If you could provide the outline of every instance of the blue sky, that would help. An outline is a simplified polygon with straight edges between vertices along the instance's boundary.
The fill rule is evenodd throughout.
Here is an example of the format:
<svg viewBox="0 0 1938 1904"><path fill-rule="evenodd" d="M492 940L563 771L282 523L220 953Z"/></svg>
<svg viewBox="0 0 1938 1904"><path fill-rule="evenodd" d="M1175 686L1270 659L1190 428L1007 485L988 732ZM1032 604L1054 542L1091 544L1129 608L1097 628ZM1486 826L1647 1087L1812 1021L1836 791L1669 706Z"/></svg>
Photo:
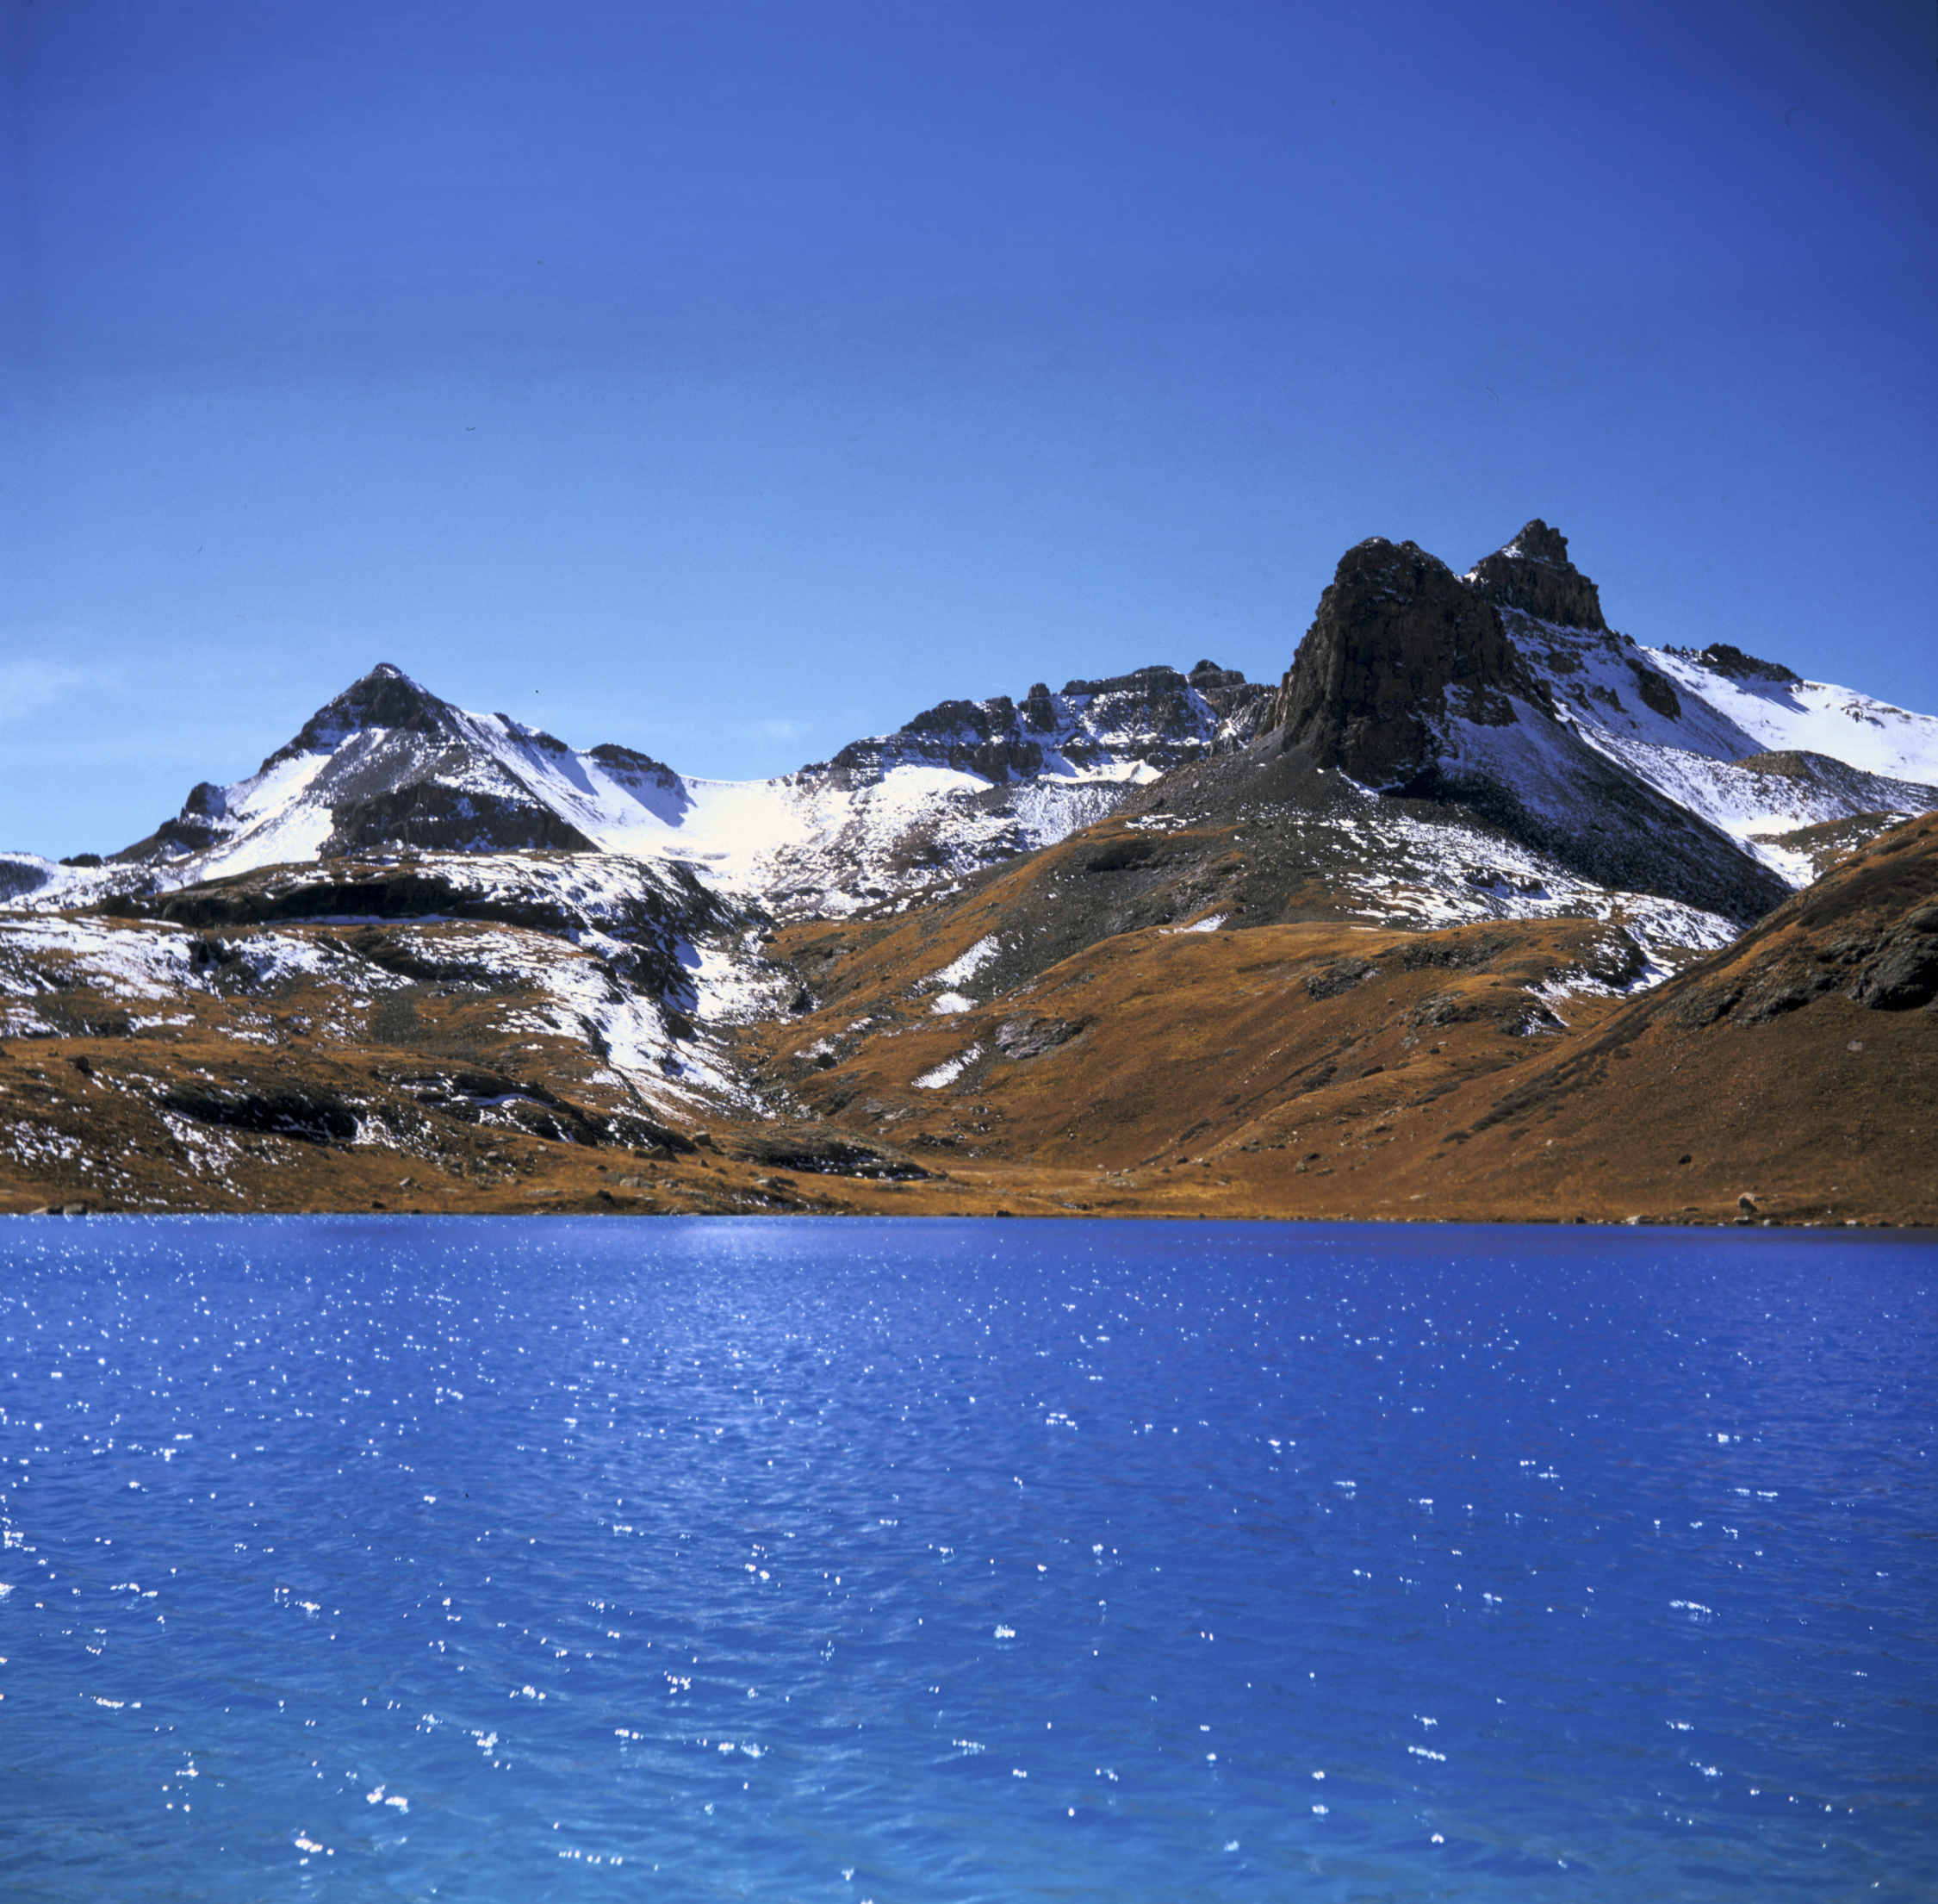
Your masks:
<svg viewBox="0 0 1938 1904"><path fill-rule="evenodd" d="M618 739L705 775L783 772L934 703L1204 656L1276 679L1345 547L1370 533L1413 538L1463 568L1537 513L1564 529L1617 626L1655 644L1722 639L1908 706L1937 712L1938 18L1930 4L1594 6L911 0L598 4L566 0L0 0L8 183L0 212L0 844L61 853L124 845L178 806L190 781L247 774L321 701L382 658L464 705L531 719L579 745Z"/></svg>

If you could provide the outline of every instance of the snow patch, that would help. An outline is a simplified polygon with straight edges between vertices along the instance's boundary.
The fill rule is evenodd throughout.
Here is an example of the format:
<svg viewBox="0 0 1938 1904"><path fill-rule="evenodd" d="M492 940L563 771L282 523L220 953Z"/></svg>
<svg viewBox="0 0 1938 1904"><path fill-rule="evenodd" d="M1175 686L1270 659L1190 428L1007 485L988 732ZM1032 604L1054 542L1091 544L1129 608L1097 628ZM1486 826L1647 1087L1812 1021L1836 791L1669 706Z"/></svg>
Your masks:
<svg viewBox="0 0 1938 1904"><path fill-rule="evenodd" d="M980 1042L972 1044L957 1056L942 1063L912 1080L915 1086L926 1089L941 1089L953 1083L983 1054Z"/></svg>
<svg viewBox="0 0 1938 1904"><path fill-rule="evenodd" d="M930 975L925 983L953 986L966 982L999 955L999 940L992 935L981 939L951 962Z"/></svg>

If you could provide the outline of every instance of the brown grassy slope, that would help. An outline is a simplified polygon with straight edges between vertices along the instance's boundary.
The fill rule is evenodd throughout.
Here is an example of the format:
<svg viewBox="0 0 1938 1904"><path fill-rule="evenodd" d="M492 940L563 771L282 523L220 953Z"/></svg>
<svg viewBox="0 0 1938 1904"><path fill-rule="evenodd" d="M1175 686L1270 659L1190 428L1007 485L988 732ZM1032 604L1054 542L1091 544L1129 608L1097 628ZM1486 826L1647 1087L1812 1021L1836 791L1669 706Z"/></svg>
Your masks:
<svg viewBox="0 0 1938 1904"><path fill-rule="evenodd" d="M1323 916L1234 932L1149 928L1096 938L1093 918L1065 957L1049 935L1086 843L1008 868L959 902L891 918L789 928L773 944L826 1003L740 1035L741 1055L790 1116L776 1124L702 1110L698 1148L641 1139L595 1051L534 1030L517 986L428 982L376 997L307 976L270 993L193 990L134 1023L124 1005L60 991L63 1036L12 1042L0 1056L0 1210L84 1201L94 1209L982 1212L1489 1220L1938 1223L1938 821L1928 816L1856 853L1730 949L1625 1003L1639 956L1617 924L1559 919L1409 934ZM308 1132L254 1131L164 1115L167 1091L209 1086L264 1098L294 1090L317 1112ZM990 935L1004 937L1016 980L971 1011L937 1013L935 972ZM838 1142L934 1173L903 1185L815 1170ZM494 927L419 924L453 969L488 965ZM481 1112L462 1086L498 1080L508 1102ZM524 959L580 957L564 943L533 934ZM358 1107L355 1142L331 1132L331 1104ZM987 999L994 965L964 986Z"/></svg>
<svg viewBox="0 0 1938 1904"><path fill-rule="evenodd" d="M706 1131L707 1116L668 1119L633 1101L586 1042L537 1028L519 968L587 956L555 936L494 924L413 922L354 935L370 958L326 961L323 970L258 986L247 980L249 931L230 932L210 983L136 1006L55 953L28 961L40 1017L61 1035L10 1038L0 1050L0 1212L79 1204L92 1211L409 1210L501 1213L558 1209L709 1212L795 1207L897 1210L942 1185L854 1179L787 1183L759 1159L729 1155ZM398 966L403 935L414 963L474 977L370 988L353 982L370 958ZM282 934L342 943L328 929L283 923ZM106 933L140 935L155 928L94 922Z"/></svg>
<svg viewBox="0 0 1938 1904"><path fill-rule="evenodd" d="M964 916L870 932L806 929L846 957L819 961L835 1001L793 1024L757 1035L764 1059L828 1118L947 1161L956 1179L1100 1212L1730 1222L1742 1218L1816 1222L1938 1220L1938 1013L1920 1008L1926 949L1938 958L1938 826L1928 818L1897 829L1785 906L1735 946L1625 1005L1608 993L1637 976L1633 948L1617 930L1587 921L1521 922L1408 935L1322 921L1209 934L1146 930L1096 943L972 1012L936 1016L921 979L1021 912L1024 887L1057 874L1049 863L1016 868ZM918 1083L953 1061L962 1068L940 1086Z"/></svg>
<svg viewBox="0 0 1938 1904"><path fill-rule="evenodd" d="M1337 918L1221 933L1152 929L1097 941L972 1011L937 1013L931 974L990 931L1014 938L1031 912L1028 887L1061 876L1048 861L1008 874L990 904L885 931L797 928L803 948L841 955L814 961L834 1001L791 1024L749 1032L749 1054L823 1117L943 1165L957 1180L1096 1210L1275 1215L1422 1214L1393 1172L1450 1127L1448 1097L1532 1061L1604 1019L1617 1006L1609 987L1634 982L1643 961L1620 927L1593 921L1507 922L1425 934L1370 929ZM1574 1029L1567 1027L1534 988L1547 988Z"/></svg>
<svg viewBox="0 0 1938 1904"><path fill-rule="evenodd" d="M1785 1221L1938 1223L1938 818L1927 815L1886 833L1782 906L1735 945L1622 1009L1595 1032L1491 1098L1469 1093L1471 1134L1447 1168L1448 1185L1472 1202L1542 1215L1696 1216L1750 1198L1741 1216Z"/></svg>

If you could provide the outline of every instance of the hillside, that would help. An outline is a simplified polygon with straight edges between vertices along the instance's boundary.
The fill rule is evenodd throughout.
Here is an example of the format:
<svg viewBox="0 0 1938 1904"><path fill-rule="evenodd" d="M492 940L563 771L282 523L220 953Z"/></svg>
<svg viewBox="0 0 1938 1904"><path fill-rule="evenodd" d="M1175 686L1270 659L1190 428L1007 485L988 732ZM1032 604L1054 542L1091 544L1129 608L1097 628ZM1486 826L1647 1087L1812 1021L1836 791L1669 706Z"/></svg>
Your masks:
<svg viewBox="0 0 1938 1904"><path fill-rule="evenodd" d="M1930 1221L1938 961L1938 723L1725 647L1649 650L1613 630L1559 534L1538 521L1463 576L1406 542L1348 550L1276 689L1206 663L940 706L780 780L736 784L693 778L614 743L581 751L503 717L470 714L383 666L326 705L245 781L196 787L181 812L121 852L62 863L0 856L0 1209L890 1209L1619 1221Z"/></svg>
<svg viewBox="0 0 1938 1904"><path fill-rule="evenodd" d="M0 1206L79 1202L94 1208L745 1210L820 1210L1624 1222L1938 1223L1938 822L1917 820L1884 836L1735 943L1651 986L1649 955L1620 921L1510 921L1405 934L1325 918L1232 933L1150 928L1101 938L997 992L973 941L938 966L969 930L1016 917L1028 895L1011 888L912 944L910 927L785 928L767 947L767 992L738 1030L686 1028L704 1114L668 1117L630 1082L652 1061L650 1037L627 1051L599 959L528 926L451 919L394 927L257 926L226 936L174 929L175 968L144 965L148 934L127 923L40 922L35 949L60 1035L9 1040L0 1067L9 1133ZM813 968L835 998L791 1017L786 993Z"/></svg>

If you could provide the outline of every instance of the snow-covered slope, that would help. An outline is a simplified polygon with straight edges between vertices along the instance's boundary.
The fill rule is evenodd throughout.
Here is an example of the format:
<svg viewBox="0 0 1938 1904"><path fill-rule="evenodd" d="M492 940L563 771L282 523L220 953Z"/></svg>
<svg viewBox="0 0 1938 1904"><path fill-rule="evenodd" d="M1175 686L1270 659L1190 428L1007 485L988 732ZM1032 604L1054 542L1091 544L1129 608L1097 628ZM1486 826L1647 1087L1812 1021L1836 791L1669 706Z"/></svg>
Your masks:
<svg viewBox="0 0 1938 1904"><path fill-rule="evenodd" d="M894 890L1030 851L1103 816L1126 792L1179 762L1245 744L1270 691L1203 662L1190 676L1160 667L1109 681L1070 682L1059 695L1039 686L1022 701L948 702L893 734L854 744L831 761L767 781L734 782L684 776L650 757L612 744L581 751L505 715L472 713L444 701L386 663L323 708L252 777L227 786L198 785L180 814L115 860L144 868L145 882L174 886L353 852L593 850L688 862L721 887L790 909L842 912ZM55 875L40 862L40 905L128 886L127 873Z"/></svg>
<svg viewBox="0 0 1938 1904"><path fill-rule="evenodd" d="M1646 648L1608 630L1584 630L1547 623L1507 607L1502 615L1516 649L1553 710L1584 743L1720 831L1794 885L1816 876L1809 852L1784 843L1784 835L1867 815L1881 826L1938 805L1938 721L1831 684L1811 682L1720 644L1699 653Z"/></svg>
<svg viewBox="0 0 1938 1904"><path fill-rule="evenodd" d="M1829 849L1938 801L1938 722L1715 644L1699 653L1643 648L1607 625L1595 586L1568 560L1566 539L1537 520L1463 576L1415 546L1373 539L1348 551L1277 691L1208 663L1030 689L1021 700L950 700L794 774L748 783L697 778L618 744L581 750L505 715L466 712L383 664L320 709L248 779L195 787L180 813L103 865L57 865L28 854L0 858L0 905L46 911L345 856L594 854L687 868L716 890L783 914L841 915L1016 857L1096 822L1161 776L1197 762L1295 748L1382 798L1424 799L1519 842L1568 878L1747 920L1815 874Z"/></svg>
<svg viewBox="0 0 1938 1904"><path fill-rule="evenodd" d="M1607 626L1595 586L1568 560L1566 539L1538 520L1463 576L1413 544L1372 539L1346 552L1266 719L1276 742L1387 797L1421 798L1470 810L1595 884L1665 896L1747 923L1817 872L1823 827L1843 827L1855 837L1938 803L1938 721L1795 675L1722 644L1693 654L1646 649Z"/></svg>

